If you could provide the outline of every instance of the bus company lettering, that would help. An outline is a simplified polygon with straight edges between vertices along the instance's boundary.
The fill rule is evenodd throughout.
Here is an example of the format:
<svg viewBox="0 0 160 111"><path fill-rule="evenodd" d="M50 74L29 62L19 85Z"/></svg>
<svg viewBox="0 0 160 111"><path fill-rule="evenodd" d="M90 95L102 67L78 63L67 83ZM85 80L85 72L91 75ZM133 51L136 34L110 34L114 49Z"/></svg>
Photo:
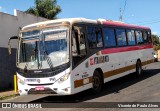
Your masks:
<svg viewBox="0 0 160 111"><path fill-rule="evenodd" d="M109 62L109 56L107 54L106 56L102 56L91 58L90 59L90 65L98 64L106 62Z"/></svg>
<svg viewBox="0 0 160 111"><path fill-rule="evenodd" d="M92 58L90 58L90 65L94 65L94 59Z"/></svg>

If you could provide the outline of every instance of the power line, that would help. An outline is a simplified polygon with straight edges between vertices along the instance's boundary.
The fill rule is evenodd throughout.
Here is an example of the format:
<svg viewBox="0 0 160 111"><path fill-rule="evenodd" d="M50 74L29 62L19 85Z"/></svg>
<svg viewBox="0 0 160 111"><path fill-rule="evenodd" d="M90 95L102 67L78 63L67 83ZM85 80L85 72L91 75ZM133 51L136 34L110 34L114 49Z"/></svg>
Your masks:
<svg viewBox="0 0 160 111"><path fill-rule="evenodd" d="M120 7L120 15L119 20L122 21L122 12Z"/></svg>
<svg viewBox="0 0 160 111"><path fill-rule="evenodd" d="M155 21L146 23L140 24L138 25L145 25L150 24L159 23L160 21L159 19L159 21Z"/></svg>
<svg viewBox="0 0 160 111"><path fill-rule="evenodd" d="M146 21L140 22L128 23L131 24L143 25L150 24L159 23L160 21L160 19L155 19L157 20Z"/></svg>
<svg viewBox="0 0 160 111"><path fill-rule="evenodd" d="M131 22L132 24L136 24L141 23L139 24L151 22L158 21L160 20L160 16L159 18L154 18L149 20L139 21L135 22ZM129 23L129 22L128 21L128 23Z"/></svg>
<svg viewBox="0 0 160 111"><path fill-rule="evenodd" d="M122 15L122 17L124 13L126 8L127 2L127 0L125 0L125 4L123 10Z"/></svg>

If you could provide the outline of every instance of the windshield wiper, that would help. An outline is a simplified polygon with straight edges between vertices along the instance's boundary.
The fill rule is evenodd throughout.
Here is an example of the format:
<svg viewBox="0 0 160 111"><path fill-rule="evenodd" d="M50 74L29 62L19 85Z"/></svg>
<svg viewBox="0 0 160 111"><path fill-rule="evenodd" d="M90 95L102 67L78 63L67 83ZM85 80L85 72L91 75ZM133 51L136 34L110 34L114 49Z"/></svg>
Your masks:
<svg viewBox="0 0 160 111"><path fill-rule="evenodd" d="M24 72L27 73L28 71L27 67L28 67L29 62L27 63L26 64L24 68Z"/></svg>
<svg viewBox="0 0 160 111"><path fill-rule="evenodd" d="M37 42L36 40L36 45L34 51L35 55L34 53L35 57L35 61L37 56L37 62L38 64L37 65L39 70L40 65L39 60L38 47Z"/></svg>
<svg viewBox="0 0 160 111"><path fill-rule="evenodd" d="M51 70L53 71L53 64L51 58L49 57L47 52L45 50L44 53L45 56L44 56L47 60L47 62Z"/></svg>
<svg viewBox="0 0 160 111"><path fill-rule="evenodd" d="M54 68L53 69L53 64L51 59L48 55L47 51L46 50L45 43L45 39L46 38L42 37L42 43L44 55L44 60L47 59L47 62L52 72ZM43 34L43 36L44 36L44 35Z"/></svg>

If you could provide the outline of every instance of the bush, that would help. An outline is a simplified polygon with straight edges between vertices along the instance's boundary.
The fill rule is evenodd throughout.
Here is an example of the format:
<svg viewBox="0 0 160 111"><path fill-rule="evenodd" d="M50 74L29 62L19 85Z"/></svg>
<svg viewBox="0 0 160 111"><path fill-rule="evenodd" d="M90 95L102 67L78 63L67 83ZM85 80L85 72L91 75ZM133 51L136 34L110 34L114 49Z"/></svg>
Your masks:
<svg viewBox="0 0 160 111"><path fill-rule="evenodd" d="M158 45L154 45L153 48L155 51L158 50L160 50L160 44L156 44Z"/></svg>

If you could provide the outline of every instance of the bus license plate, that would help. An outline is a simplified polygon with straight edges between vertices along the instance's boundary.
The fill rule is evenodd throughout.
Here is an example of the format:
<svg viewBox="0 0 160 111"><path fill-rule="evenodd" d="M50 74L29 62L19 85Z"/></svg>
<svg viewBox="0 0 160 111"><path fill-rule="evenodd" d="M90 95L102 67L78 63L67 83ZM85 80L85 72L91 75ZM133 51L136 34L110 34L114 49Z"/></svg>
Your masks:
<svg viewBox="0 0 160 111"><path fill-rule="evenodd" d="M40 87L35 87L36 92L37 91L41 91L44 90L44 87L42 86Z"/></svg>

